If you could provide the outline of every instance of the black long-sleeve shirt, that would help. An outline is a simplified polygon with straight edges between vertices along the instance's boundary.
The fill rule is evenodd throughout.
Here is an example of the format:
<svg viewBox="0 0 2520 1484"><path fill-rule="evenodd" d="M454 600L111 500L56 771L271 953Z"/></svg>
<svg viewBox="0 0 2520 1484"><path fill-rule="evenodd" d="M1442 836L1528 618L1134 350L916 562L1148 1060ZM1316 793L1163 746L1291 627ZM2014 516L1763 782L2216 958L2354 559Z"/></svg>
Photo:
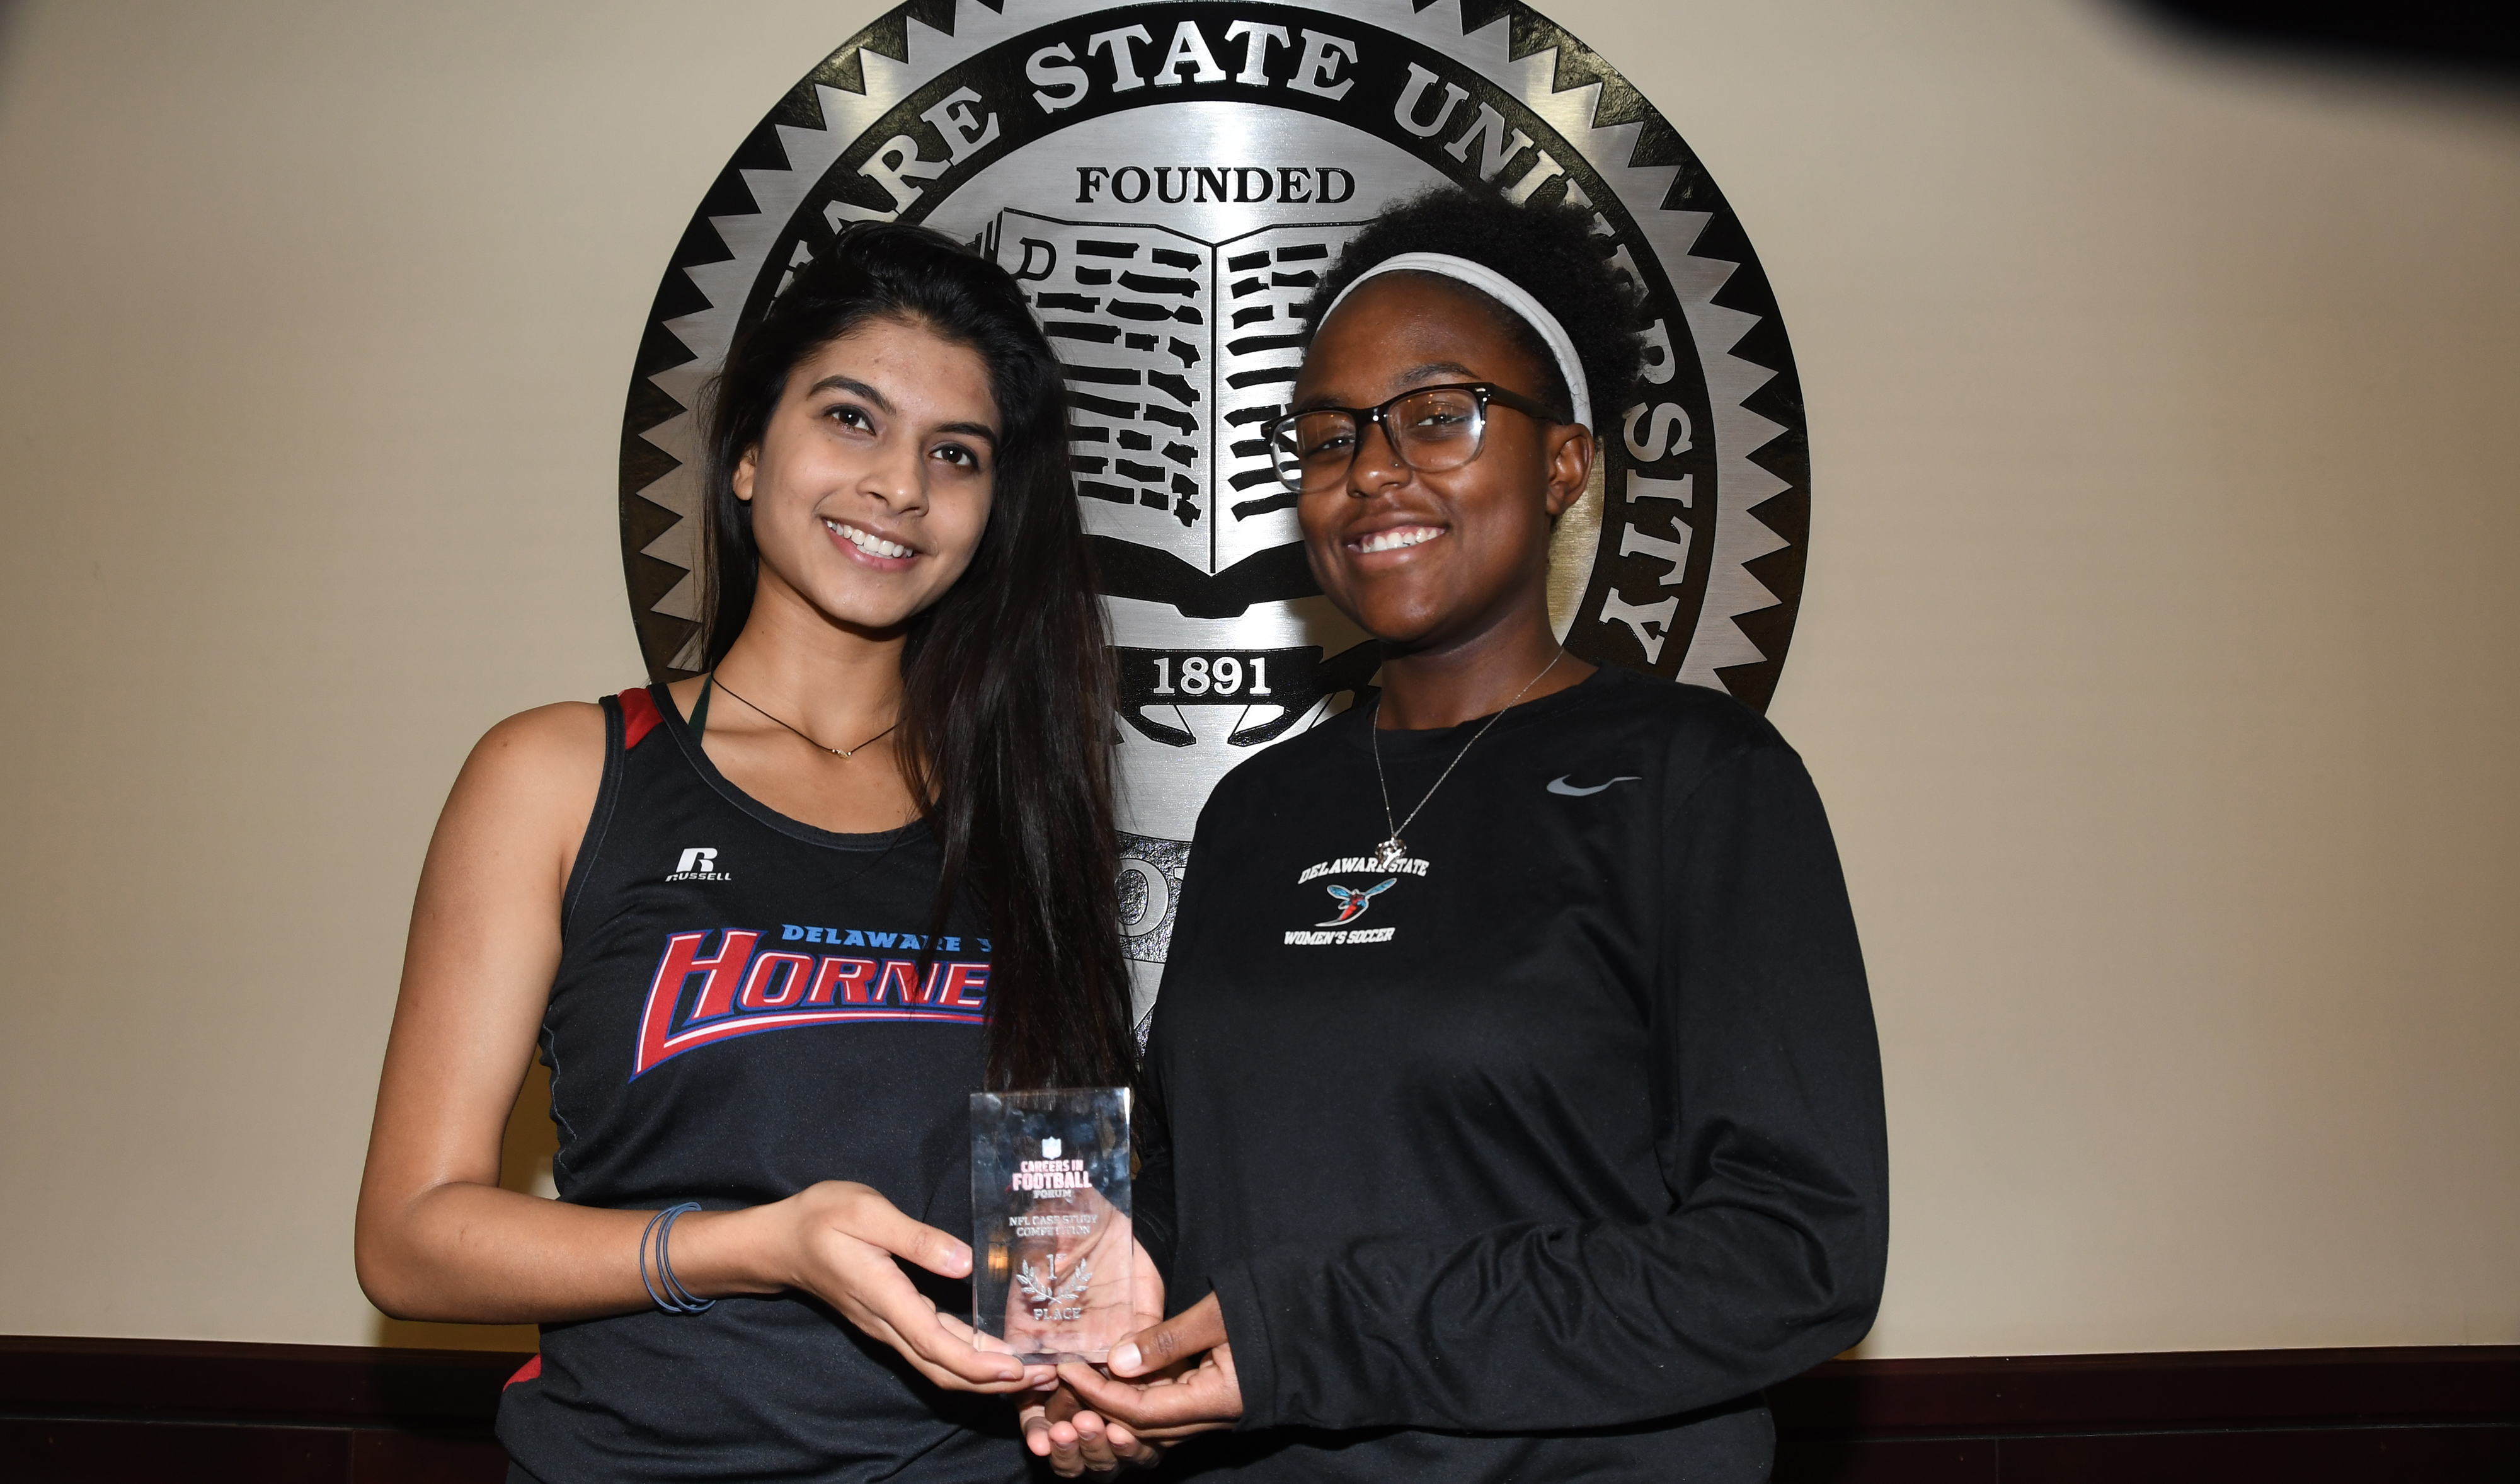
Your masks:
<svg viewBox="0 0 2520 1484"><path fill-rule="evenodd" d="M1876 1312L1886 1249L1886 1156L1877 1049L1855 929L1826 819L1800 760L1763 720L1719 693L1604 669L1580 685L1513 709L1476 744L1411 827L1398 870L1367 860L1387 830L1361 709L1263 753L1223 780L1200 818L1147 1058L1138 1229L1166 1275L1174 1313L1217 1293L1246 1406L1239 1430L1186 1447L1177 1462L1269 1480L1643 1480L1765 1478L1774 1436L1757 1392L1860 1339ZM1380 737L1393 805L1405 816L1476 724Z"/></svg>

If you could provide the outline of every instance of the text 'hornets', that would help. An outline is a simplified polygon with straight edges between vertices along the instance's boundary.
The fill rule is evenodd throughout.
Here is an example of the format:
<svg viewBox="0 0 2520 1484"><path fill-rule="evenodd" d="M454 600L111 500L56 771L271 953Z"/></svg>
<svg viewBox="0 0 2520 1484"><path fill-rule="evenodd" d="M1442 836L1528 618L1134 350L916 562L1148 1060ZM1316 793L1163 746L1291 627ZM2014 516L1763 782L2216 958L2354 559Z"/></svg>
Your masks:
<svg viewBox="0 0 2520 1484"><path fill-rule="evenodd" d="M973 1025L985 1024L988 960L958 956L971 947L986 953L987 939L787 925L779 940L907 951L912 957L808 953L760 947L767 930L724 927L671 933L647 991L631 1075L634 1079L676 1056L730 1038L802 1026L879 1021L924 1021Z"/></svg>

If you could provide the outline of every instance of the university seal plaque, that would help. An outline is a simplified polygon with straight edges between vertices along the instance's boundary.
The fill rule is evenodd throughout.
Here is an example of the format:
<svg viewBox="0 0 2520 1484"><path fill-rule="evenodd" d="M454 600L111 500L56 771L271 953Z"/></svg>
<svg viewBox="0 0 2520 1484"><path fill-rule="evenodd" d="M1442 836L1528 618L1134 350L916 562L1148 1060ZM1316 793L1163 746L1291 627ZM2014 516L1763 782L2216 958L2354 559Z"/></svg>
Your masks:
<svg viewBox="0 0 2520 1484"><path fill-rule="evenodd" d="M1533 10L1495 0L1359 0L1338 4L1095 4L1088 0L922 0L889 11L816 66L745 139L694 215L659 287L629 389L621 465L621 530L629 598L650 670L670 680L698 665L698 446L694 412L733 335L849 222L919 221L975 245L1020 280L1068 370L1078 499L1102 573L1122 682L1123 915L1143 1016L1165 956L1192 822L1214 782L1238 760L1353 703L1376 674L1375 647L1320 598L1257 428L1280 410L1300 359L1295 312L1341 245L1380 203L1442 181L1488 181L1518 202L1569 201L1591 210L1602 253L1638 291L1648 367L1631 406L1598 408L1597 487L1561 521L1552 552L1552 615L1582 657L1727 690L1763 708L1777 685L1800 595L1810 499L1801 390L1771 290L1731 208L1680 135L1599 56Z"/></svg>

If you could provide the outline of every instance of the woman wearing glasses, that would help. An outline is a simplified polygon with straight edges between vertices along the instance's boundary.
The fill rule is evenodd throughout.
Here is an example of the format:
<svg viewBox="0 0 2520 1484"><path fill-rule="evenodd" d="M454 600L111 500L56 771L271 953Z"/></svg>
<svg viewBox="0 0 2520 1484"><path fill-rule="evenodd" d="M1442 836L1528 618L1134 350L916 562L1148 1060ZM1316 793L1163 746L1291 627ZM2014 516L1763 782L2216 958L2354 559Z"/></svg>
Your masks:
<svg viewBox="0 0 2520 1484"><path fill-rule="evenodd" d="M1586 489L1598 412L1620 408L1640 363L1632 303L1586 233L1590 217L1447 190L1391 209L1358 237L1322 286L1292 412L1270 430L1323 591L1384 646L1379 698L1257 757L1222 782L1201 817L1147 1060L1139 1231L1169 1275L1171 1319L1114 1353L1115 1380L1064 1367L1084 1413L1051 1430L1065 1462L1131 1455L1203 1431L1178 1461L1255 1480L1764 1479L1774 1436L1759 1391L1853 1344L1875 1313L1886 1247L1886 1163L1876 1045L1855 929L1822 808L1797 756L1759 716L1720 693L1583 663L1552 639L1544 590L1551 525Z"/></svg>

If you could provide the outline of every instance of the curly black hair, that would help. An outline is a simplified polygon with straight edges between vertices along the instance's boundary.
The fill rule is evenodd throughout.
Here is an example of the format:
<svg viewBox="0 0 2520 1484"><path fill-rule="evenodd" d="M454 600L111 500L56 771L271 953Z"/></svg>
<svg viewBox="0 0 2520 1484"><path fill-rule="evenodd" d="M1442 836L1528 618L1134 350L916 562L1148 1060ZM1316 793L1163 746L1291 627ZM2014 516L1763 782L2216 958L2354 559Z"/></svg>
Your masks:
<svg viewBox="0 0 2520 1484"><path fill-rule="evenodd" d="M1493 188L1443 185L1386 206L1346 247L1302 310L1306 345L1338 294L1375 264L1404 252L1426 251L1459 256L1492 268L1528 292L1559 321L1578 352L1597 423L1615 418L1633 390L1642 360L1638 299L1611 268L1600 241L1592 234L1592 212L1570 204L1515 205ZM1551 380L1545 398L1560 416L1570 415L1571 395L1545 341L1521 317L1466 285L1459 287L1492 305L1496 317Z"/></svg>

